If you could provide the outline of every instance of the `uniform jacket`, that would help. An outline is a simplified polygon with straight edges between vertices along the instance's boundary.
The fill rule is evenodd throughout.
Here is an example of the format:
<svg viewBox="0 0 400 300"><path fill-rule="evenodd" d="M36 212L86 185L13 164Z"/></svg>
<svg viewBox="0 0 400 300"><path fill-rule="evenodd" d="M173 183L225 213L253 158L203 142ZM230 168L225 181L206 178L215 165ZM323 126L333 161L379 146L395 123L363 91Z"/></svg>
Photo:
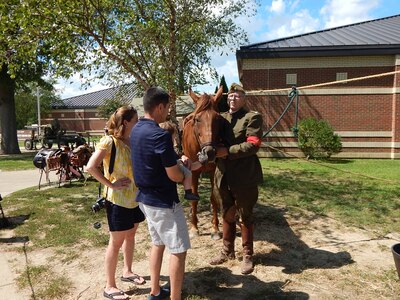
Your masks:
<svg viewBox="0 0 400 300"><path fill-rule="evenodd" d="M262 116L258 113L243 108L232 114L228 112L220 114L230 123L230 127L233 131L233 135L226 134L225 138L228 143L229 154L227 158L221 158L217 159L217 166L215 174L216 185L219 187L222 179L225 177L229 186L242 187L254 186L262 183L263 177L261 165L257 153L260 146L248 141L248 137L257 137L260 141L263 135L262 128Z"/></svg>

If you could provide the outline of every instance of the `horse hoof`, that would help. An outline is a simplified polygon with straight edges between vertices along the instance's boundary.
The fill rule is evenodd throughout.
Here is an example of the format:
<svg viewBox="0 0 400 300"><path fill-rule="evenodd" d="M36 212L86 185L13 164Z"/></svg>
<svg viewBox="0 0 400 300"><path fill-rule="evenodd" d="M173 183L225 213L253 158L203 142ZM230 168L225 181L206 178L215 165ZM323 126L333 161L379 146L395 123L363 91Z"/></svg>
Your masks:
<svg viewBox="0 0 400 300"><path fill-rule="evenodd" d="M191 239L195 238L199 236L199 231L195 229L191 229L190 231L189 229L189 235L190 239Z"/></svg>
<svg viewBox="0 0 400 300"><path fill-rule="evenodd" d="M213 232L215 233L211 233L211 236L212 240L219 240L223 237L222 236L221 232Z"/></svg>

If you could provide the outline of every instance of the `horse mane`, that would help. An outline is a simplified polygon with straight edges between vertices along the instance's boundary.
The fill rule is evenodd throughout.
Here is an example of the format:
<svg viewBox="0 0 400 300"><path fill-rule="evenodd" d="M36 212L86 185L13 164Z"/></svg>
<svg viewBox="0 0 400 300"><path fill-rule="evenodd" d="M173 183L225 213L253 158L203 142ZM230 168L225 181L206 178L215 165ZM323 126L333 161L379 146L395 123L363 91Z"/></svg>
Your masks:
<svg viewBox="0 0 400 300"><path fill-rule="evenodd" d="M193 114L195 115L200 112L207 110L209 110L213 108L213 103L212 98L211 96L207 94L203 94L199 100L198 102L199 104L195 109Z"/></svg>

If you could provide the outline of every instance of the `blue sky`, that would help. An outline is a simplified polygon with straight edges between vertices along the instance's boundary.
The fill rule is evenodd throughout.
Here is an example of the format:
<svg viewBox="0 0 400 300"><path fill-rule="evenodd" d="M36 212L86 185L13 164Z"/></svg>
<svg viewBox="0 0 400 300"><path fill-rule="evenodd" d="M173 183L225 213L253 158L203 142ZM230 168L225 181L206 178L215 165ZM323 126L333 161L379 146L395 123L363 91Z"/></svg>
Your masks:
<svg viewBox="0 0 400 300"><path fill-rule="evenodd" d="M238 18L237 22L244 28L248 28L249 44L257 43L304 33L380 18L400 14L400 0L261 0L256 15L250 18ZM60 80L56 87L62 99L91 92L97 91L109 87L93 80L91 87L85 90L80 88L80 75L77 74L67 80ZM229 86L232 82L238 82L238 74L235 53L225 56L214 55L212 63L220 76L224 75ZM212 93L219 82L212 82L208 85L194 87L199 91Z"/></svg>

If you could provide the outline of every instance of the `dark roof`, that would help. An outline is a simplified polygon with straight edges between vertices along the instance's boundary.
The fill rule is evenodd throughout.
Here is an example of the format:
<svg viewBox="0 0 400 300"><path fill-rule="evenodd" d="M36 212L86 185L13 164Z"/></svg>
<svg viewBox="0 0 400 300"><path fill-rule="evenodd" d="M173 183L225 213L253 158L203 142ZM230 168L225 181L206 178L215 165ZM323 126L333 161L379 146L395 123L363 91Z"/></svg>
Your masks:
<svg viewBox="0 0 400 300"><path fill-rule="evenodd" d="M142 92L135 89L133 85L126 85L126 86L110 88L69 98L64 99L52 105L52 109L95 109L109 99L116 97L121 97L126 103L134 106L138 111L139 115L143 115ZM194 102L189 96L185 95L183 96L179 96L176 101L177 116L190 114L194 109Z"/></svg>
<svg viewBox="0 0 400 300"><path fill-rule="evenodd" d="M135 90L134 85L125 85L123 86L110 88L77 96L64 99L60 102L53 105L53 109L59 109L63 108L70 109L96 108L104 103L105 100L111 99L116 97L120 97L124 100L129 101L134 98L140 96L136 89Z"/></svg>
<svg viewBox="0 0 400 300"><path fill-rule="evenodd" d="M398 54L400 51L400 14L395 16L387 17L323 30L274 40L241 47L237 52L237 56L243 58L282 57L305 56L332 55L342 55L357 54L361 55L382 54Z"/></svg>

